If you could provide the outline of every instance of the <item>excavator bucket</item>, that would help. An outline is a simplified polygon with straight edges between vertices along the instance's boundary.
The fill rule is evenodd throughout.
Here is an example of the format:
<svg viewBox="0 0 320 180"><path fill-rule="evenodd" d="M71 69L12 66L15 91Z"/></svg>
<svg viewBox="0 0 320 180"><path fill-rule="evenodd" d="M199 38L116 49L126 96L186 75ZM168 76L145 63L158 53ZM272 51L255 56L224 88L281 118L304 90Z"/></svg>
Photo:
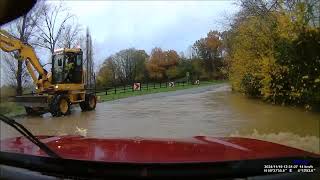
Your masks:
<svg viewBox="0 0 320 180"><path fill-rule="evenodd" d="M24 95L22 96L18 96L10 97L8 100L11 102L16 102L16 103L26 107L33 107L31 108L44 107L44 108L48 107L48 96L46 95Z"/></svg>

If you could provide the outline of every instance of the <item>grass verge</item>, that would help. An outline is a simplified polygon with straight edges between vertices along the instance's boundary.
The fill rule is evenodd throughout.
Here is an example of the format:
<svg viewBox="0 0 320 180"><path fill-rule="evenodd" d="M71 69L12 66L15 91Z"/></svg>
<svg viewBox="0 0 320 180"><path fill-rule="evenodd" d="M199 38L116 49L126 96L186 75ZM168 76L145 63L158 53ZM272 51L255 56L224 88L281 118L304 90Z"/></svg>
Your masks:
<svg viewBox="0 0 320 180"><path fill-rule="evenodd" d="M154 88L153 84L149 84L149 85L148 89L144 87L139 91L133 91L130 89L126 89L126 91L122 90L124 89L119 88L115 94L113 90L109 90L108 93L108 95L105 94L105 92L97 93L97 96L99 96L99 102L111 101L114 100L130 97L134 96L138 96L142 95L151 94L163 92L175 91L180 90L194 88L222 83L226 82L227 81L222 81L215 80L213 81L204 81L199 85L185 84L183 85L181 84L172 88L170 87L165 87L164 83L160 89L159 83L158 85L157 83L156 88Z"/></svg>
<svg viewBox="0 0 320 180"><path fill-rule="evenodd" d="M1 101L0 104L0 113L10 117L12 117L26 114L24 107L17 104L13 102Z"/></svg>
<svg viewBox="0 0 320 180"><path fill-rule="evenodd" d="M156 88L154 88L153 84L149 84L149 88L147 90L145 87L140 90L142 91L133 91L127 87L126 91L120 88L119 87L116 94L113 90L108 90L108 95L105 95L105 92L97 93L97 96L99 96L99 102L102 102L115 100L129 97L134 96L138 96L157 93L174 91L199 87L212 85L227 82L225 81L221 81L215 80L213 81L204 81L199 85L184 84L184 85L181 84L172 88L170 87L165 87L165 83L164 85L163 83L161 89L157 83ZM0 104L0 113L10 117L25 115L25 110L23 106L17 105L17 104L13 102L1 101Z"/></svg>

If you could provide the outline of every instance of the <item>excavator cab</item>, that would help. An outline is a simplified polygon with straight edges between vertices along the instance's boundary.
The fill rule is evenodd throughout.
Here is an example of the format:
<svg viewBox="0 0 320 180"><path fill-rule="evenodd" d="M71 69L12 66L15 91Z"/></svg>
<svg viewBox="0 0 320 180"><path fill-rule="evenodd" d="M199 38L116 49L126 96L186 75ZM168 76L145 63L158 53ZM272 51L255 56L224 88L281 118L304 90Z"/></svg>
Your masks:
<svg viewBox="0 0 320 180"><path fill-rule="evenodd" d="M77 84L82 83L83 63L83 53L81 49L60 49L56 51L55 52L52 57L52 83L57 84L64 84L73 83Z"/></svg>

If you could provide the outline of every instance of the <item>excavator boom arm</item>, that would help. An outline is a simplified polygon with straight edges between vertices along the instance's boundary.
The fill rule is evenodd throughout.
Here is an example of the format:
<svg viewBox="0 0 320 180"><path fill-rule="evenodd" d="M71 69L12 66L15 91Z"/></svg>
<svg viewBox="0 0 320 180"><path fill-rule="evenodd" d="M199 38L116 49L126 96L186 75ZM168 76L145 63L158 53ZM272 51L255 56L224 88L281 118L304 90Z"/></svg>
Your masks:
<svg viewBox="0 0 320 180"><path fill-rule="evenodd" d="M34 82L37 83L37 79L35 73L34 75L33 69L29 63L31 63L34 68L42 77L46 77L46 73L45 71L41 65L39 59L38 59L34 50L31 45L22 42L22 41L5 31L0 29L0 47L3 51L7 52L11 52L18 51L20 61L21 60L26 60L26 62L27 68Z"/></svg>
<svg viewBox="0 0 320 180"><path fill-rule="evenodd" d="M21 49L21 41L4 30L1 30L0 28L0 46L2 50L6 52L10 52Z"/></svg>

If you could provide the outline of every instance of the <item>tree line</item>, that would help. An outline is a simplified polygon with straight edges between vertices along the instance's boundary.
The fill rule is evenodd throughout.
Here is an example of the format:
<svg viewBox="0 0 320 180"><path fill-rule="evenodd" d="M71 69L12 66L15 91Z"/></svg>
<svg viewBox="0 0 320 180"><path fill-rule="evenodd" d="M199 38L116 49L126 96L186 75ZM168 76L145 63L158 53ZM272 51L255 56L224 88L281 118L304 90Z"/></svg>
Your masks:
<svg viewBox="0 0 320 180"><path fill-rule="evenodd" d="M186 55L182 52L178 54L175 50L164 50L159 47L156 47L152 49L150 54L147 54L145 50L141 50L132 48L122 50L106 58L100 68L97 74L97 83L98 87L105 87L117 85L128 84L135 82L159 82L177 80L189 80L191 81L199 79L203 80L216 79L223 79L227 78L227 64L224 58L224 34L217 31L210 31L207 36L196 41L193 45L188 48Z"/></svg>

